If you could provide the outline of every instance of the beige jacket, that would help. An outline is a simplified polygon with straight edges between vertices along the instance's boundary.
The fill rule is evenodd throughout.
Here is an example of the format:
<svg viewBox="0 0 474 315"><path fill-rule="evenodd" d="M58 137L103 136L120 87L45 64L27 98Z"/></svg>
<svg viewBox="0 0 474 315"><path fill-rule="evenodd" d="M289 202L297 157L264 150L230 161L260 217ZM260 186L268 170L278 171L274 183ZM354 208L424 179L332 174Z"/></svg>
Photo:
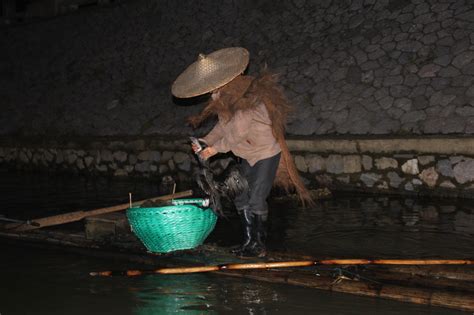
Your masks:
<svg viewBox="0 0 474 315"><path fill-rule="evenodd" d="M265 105L262 103L256 107L245 111L240 110L236 112L232 119L225 123L220 120L207 136L203 138L209 146L214 147L217 152L224 153L231 151L237 156L246 160L252 166L259 161L273 156L282 151L272 132L271 122Z"/></svg>

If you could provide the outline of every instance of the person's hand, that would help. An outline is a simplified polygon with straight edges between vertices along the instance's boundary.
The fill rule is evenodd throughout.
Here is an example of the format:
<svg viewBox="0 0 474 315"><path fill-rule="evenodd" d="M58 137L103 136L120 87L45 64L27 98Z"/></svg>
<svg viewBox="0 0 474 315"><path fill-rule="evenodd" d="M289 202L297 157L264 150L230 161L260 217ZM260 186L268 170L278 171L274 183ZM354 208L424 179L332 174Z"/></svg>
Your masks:
<svg viewBox="0 0 474 315"><path fill-rule="evenodd" d="M197 152L203 148L198 145L194 143L191 144L192 148L192 149L194 153L199 153ZM203 143L207 145L206 141L204 139L200 138L198 140Z"/></svg>
<svg viewBox="0 0 474 315"><path fill-rule="evenodd" d="M199 154L199 155L202 160L206 160L211 157L218 153L217 152L213 147L207 147L206 149L202 150Z"/></svg>
<svg viewBox="0 0 474 315"><path fill-rule="evenodd" d="M192 143L192 149L194 153L196 153L202 148L196 144Z"/></svg>

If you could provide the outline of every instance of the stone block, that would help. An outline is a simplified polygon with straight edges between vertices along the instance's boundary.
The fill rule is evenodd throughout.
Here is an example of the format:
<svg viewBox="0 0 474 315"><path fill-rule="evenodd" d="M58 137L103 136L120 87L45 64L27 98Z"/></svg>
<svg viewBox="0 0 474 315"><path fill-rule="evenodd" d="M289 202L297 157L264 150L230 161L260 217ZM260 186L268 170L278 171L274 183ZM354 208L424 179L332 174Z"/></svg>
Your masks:
<svg viewBox="0 0 474 315"><path fill-rule="evenodd" d="M407 161L401 166L403 173L408 174L415 175L419 173L418 162L418 160L416 159L411 159Z"/></svg>
<svg viewBox="0 0 474 315"><path fill-rule="evenodd" d="M138 157L134 154L129 154L128 161L131 165L135 165L137 163L138 159Z"/></svg>
<svg viewBox="0 0 474 315"><path fill-rule="evenodd" d="M82 158L78 158L76 162L76 165L79 170L84 170L85 168L84 160Z"/></svg>
<svg viewBox="0 0 474 315"><path fill-rule="evenodd" d="M346 173L356 173L361 172L361 157L358 155L346 155L348 156L343 156L343 172Z"/></svg>
<svg viewBox="0 0 474 315"><path fill-rule="evenodd" d="M454 58L452 62L453 65L458 68L461 69L465 66L471 63L474 58L474 51L466 51L461 53Z"/></svg>
<svg viewBox="0 0 474 315"><path fill-rule="evenodd" d="M425 119L426 117L426 115L424 111L420 110L416 111L414 111L408 112L403 115L402 114L401 120L400 118L402 124L410 123L414 123Z"/></svg>
<svg viewBox="0 0 474 315"><path fill-rule="evenodd" d="M327 172L335 174L339 174L343 173L344 167L342 156L338 155L331 155L327 158L326 163L326 168Z"/></svg>
<svg viewBox="0 0 474 315"><path fill-rule="evenodd" d="M439 75L444 78L450 78L458 76L461 74L459 70L452 66L447 66L449 67L444 68L439 71Z"/></svg>
<svg viewBox="0 0 474 315"><path fill-rule="evenodd" d="M405 111L409 111L411 108L412 104L412 100L408 98L404 97L403 97L396 100L395 99L394 106L401 109Z"/></svg>
<svg viewBox="0 0 474 315"><path fill-rule="evenodd" d="M54 155L52 151L50 150L45 150L44 154L45 160L49 163L51 163L54 159Z"/></svg>
<svg viewBox="0 0 474 315"><path fill-rule="evenodd" d="M340 176L336 177L336 180L341 183L345 184L349 184L350 182L350 177L346 175L347 176Z"/></svg>
<svg viewBox="0 0 474 315"><path fill-rule="evenodd" d="M383 109L387 109L391 107L394 101L394 98L390 96L386 96L378 101L380 105Z"/></svg>
<svg viewBox="0 0 474 315"><path fill-rule="evenodd" d="M306 163L308 167L308 172L313 173L326 170L326 166L325 159L319 155L315 155L311 154L312 155L307 155L305 158Z"/></svg>
<svg viewBox="0 0 474 315"><path fill-rule="evenodd" d="M471 22L474 22L474 10L470 10L457 16L457 18Z"/></svg>
<svg viewBox="0 0 474 315"><path fill-rule="evenodd" d="M387 182L385 181L383 181L377 185L377 188L380 189L385 190L389 189L389 186Z"/></svg>
<svg viewBox="0 0 474 315"><path fill-rule="evenodd" d="M452 156L450 157L449 158L449 159L452 165L454 165L458 163L466 160L467 159L463 156Z"/></svg>
<svg viewBox="0 0 474 315"><path fill-rule="evenodd" d="M164 151L162 155L162 161L165 162L166 162L173 158L174 153L169 151Z"/></svg>
<svg viewBox="0 0 474 315"><path fill-rule="evenodd" d="M100 150L99 159L100 162L111 162L113 161L113 157L111 151L107 150Z"/></svg>
<svg viewBox="0 0 474 315"><path fill-rule="evenodd" d="M474 159L467 159L464 161L462 161L455 165L453 170L454 176L457 182L461 184L464 184L468 182L474 181Z"/></svg>
<svg viewBox="0 0 474 315"><path fill-rule="evenodd" d="M100 172L107 172L108 168L107 165L103 164L99 165L97 165L95 166L96 170L98 170Z"/></svg>
<svg viewBox="0 0 474 315"><path fill-rule="evenodd" d="M413 191L414 189L413 184L410 182L409 182L404 185L404 189L408 191Z"/></svg>
<svg viewBox="0 0 474 315"><path fill-rule="evenodd" d="M361 173L360 180L368 187L373 187L376 182L382 178L383 177L379 174L373 173L363 173L362 175Z"/></svg>
<svg viewBox="0 0 474 315"><path fill-rule="evenodd" d="M69 152L68 153L66 157L66 161L70 164L74 164L75 163L77 159L77 154L76 156L75 152L71 151Z"/></svg>
<svg viewBox="0 0 474 315"><path fill-rule="evenodd" d="M436 164L436 171L440 173L442 175L448 177L453 177L454 175L454 174L451 162L449 159L442 159L444 160L439 160Z"/></svg>
<svg viewBox="0 0 474 315"><path fill-rule="evenodd" d="M365 155L363 155L362 158L362 163L364 170L371 170L373 166L373 161L372 157Z"/></svg>
<svg viewBox="0 0 474 315"><path fill-rule="evenodd" d="M146 148L146 144L144 140L139 140L136 140L128 142L125 145L124 143L124 148L127 150L133 151L135 152L144 150Z"/></svg>
<svg viewBox="0 0 474 315"><path fill-rule="evenodd" d="M437 72L442 68L438 65L433 64L429 64L424 66L418 72L419 77L424 78L428 78L435 77Z"/></svg>
<svg viewBox="0 0 474 315"><path fill-rule="evenodd" d="M113 157L115 161L121 162L125 162L126 161L128 156L126 152L122 151L117 151L113 153Z"/></svg>
<svg viewBox="0 0 474 315"><path fill-rule="evenodd" d="M55 163L58 164L62 164L64 161L64 154L62 150L59 150L56 156L56 158Z"/></svg>
<svg viewBox="0 0 474 315"><path fill-rule="evenodd" d="M140 152L137 158L142 161L145 161L156 162L160 161L160 152L151 150Z"/></svg>
<svg viewBox="0 0 474 315"><path fill-rule="evenodd" d="M29 163L29 159L26 153L22 150L19 155L19 158L20 162L25 164Z"/></svg>
<svg viewBox="0 0 474 315"><path fill-rule="evenodd" d="M89 168L94 160L94 158L90 156L86 156L84 159L85 165L88 169Z"/></svg>
<svg viewBox="0 0 474 315"><path fill-rule="evenodd" d="M307 172L308 170L308 165L307 165L304 157L299 155L296 155L294 158L295 164L297 169L302 172Z"/></svg>
<svg viewBox="0 0 474 315"><path fill-rule="evenodd" d="M435 157L430 155L426 155L424 156L420 156L419 155L418 160L421 165L427 165L435 161Z"/></svg>
<svg viewBox="0 0 474 315"><path fill-rule="evenodd" d="M404 180L398 174L398 173L392 171L387 174L388 179L389 177L390 185L391 187L398 188L402 182Z"/></svg>
<svg viewBox="0 0 474 315"><path fill-rule="evenodd" d="M377 168L377 169L382 170L392 168L397 168L398 166L398 161L392 158L383 157L375 160L375 164Z"/></svg>
<svg viewBox="0 0 474 315"><path fill-rule="evenodd" d="M439 176L434 167L429 167L431 168L425 169L423 170L419 176L423 182L424 182L430 187L435 187Z"/></svg>
<svg viewBox="0 0 474 315"><path fill-rule="evenodd" d="M135 165L135 169L137 172L144 173L149 172L150 170L151 163L148 161L143 161L145 162L138 163Z"/></svg>

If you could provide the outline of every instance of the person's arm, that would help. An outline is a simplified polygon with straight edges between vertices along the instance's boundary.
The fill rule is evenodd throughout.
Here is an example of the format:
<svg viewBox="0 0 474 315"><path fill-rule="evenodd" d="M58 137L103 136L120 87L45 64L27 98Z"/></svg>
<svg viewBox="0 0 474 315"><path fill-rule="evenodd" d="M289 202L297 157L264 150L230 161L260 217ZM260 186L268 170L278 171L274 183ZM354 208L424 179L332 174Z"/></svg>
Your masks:
<svg viewBox="0 0 474 315"><path fill-rule="evenodd" d="M237 111L232 119L228 123L223 126L221 126L223 130L223 136L211 145L217 152L221 153L225 153L232 150L233 147L243 141L246 141L250 128L252 119L250 111Z"/></svg>
<svg viewBox="0 0 474 315"><path fill-rule="evenodd" d="M218 121L216 125L214 127L206 136L201 139L204 140L208 146L211 146L217 141L223 137L224 131L222 125L220 121Z"/></svg>

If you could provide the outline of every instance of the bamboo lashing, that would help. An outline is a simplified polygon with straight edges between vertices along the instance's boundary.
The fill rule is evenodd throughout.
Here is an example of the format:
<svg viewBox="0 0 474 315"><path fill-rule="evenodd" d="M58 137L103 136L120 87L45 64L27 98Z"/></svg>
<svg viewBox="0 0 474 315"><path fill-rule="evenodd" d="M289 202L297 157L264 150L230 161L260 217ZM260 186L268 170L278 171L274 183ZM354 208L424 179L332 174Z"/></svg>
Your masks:
<svg viewBox="0 0 474 315"><path fill-rule="evenodd" d="M151 270L135 270L113 271L107 271L91 272L90 276L112 276L116 275L129 276L138 276L148 274L180 274L199 273L219 271L232 270L264 269L275 268L306 267L320 265L474 265L474 260L451 260L429 259L380 259L376 260L358 259L330 259L326 260L313 260L293 261L271 262L242 263L202 266L169 268L163 268Z"/></svg>
<svg viewBox="0 0 474 315"><path fill-rule="evenodd" d="M22 223L20 224L8 224L6 227L7 230L12 230L20 232L32 230L44 227L58 225L78 221L84 218L97 215L120 211L129 208L131 199L128 203L86 211L78 211L57 215L41 218L30 220L31 224ZM146 201L150 201L154 202L159 201L164 201L176 198L190 197L193 193L192 189L185 191L162 196L138 201L133 203L136 206L140 205Z"/></svg>

